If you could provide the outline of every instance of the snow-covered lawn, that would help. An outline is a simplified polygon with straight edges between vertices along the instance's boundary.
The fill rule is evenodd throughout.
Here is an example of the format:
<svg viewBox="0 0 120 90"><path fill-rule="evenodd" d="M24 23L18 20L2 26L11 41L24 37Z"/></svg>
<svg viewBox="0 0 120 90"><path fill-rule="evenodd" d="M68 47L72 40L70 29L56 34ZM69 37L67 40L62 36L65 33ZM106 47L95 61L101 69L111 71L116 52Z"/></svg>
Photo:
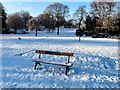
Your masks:
<svg viewBox="0 0 120 90"><path fill-rule="evenodd" d="M52 33L47 33L46 31L38 33L38 37L35 37L34 32L30 32L29 34L6 34L2 35L2 40L1 38L2 46L1 44L2 53L0 56L2 59L2 68L1 66L2 73L0 76L3 78L0 82L0 87L3 88L56 88L118 88L118 82L120 81L118 77L118 40L114 39L101 38L97 38L85 37L86 36L81 37L81 41L79 42L77 37L74 35L76 29L61 29L60 31L60 35L56 35L56 32ZM72 56L70 61L74 64L73 65L70 69L68 75L65 75L65 68L64 66L60 66L52 65L42 64L42 66L38 66L37 70L34 70L34 63L30 61L34 60L33 59L38 57L38 54L31 50L37 50L35 49L46 50L54 51L69 52L74 53L74 57L73 58ZM52 55L42 55L42 58L46 58L46 60L55 61L59 61L64 62L67 58L67 57ZM20 56L19 54L21 53L28 52L26 51L31 51ZM20 41L18 38L19 36L21 39Z"/></svg>

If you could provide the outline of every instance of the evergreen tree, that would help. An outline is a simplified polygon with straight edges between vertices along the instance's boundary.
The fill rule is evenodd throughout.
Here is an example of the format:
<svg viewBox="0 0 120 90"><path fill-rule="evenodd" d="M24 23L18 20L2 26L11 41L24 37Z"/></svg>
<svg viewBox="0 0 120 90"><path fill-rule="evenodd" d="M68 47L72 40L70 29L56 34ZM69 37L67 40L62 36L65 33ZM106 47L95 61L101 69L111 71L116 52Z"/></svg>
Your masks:
<svg viewBox="0 0 120 90"><path fill-rule="evenodd" d="M2 18L2 33L8 33L7 30L6 24L7 14L5 11L4 7L3 6L1 2L0 4L0 18Z"/></svg>
<svg viewBox="0 0 120 90"><path fill-rule="evenodd" d="M88 15L86 18L85 25L86 23L86 30L90 32L93 30L93 22L92 18Z"/></svg>

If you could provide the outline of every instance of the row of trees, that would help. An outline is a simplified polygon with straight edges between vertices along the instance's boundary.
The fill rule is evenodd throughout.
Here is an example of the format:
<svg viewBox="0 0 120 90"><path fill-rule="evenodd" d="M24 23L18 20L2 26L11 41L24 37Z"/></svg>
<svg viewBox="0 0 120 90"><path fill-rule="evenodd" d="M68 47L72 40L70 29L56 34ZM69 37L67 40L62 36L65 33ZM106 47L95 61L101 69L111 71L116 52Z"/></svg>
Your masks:
<svg viewBox="0 0 120 90"><path fill-rule="evenodd" d="M88 22L90 21L92 25L89 26L93 26L95 28L92 30L96 29L96 31L101 32L103 32L107 34L112 34L110 35L114 34L118 34L117 35L120 34L120 33L118 33L119 31L119 21L120 23L119 19L118 14L120 14L120 11L119 13L117 8L118 4L117 2L93 2L91 5L91 11L92 17L91 17L88 15L86 19L86 20L86 25L88 25L90 24L87 24L87 20Z"/></svg>
<svg viewBox="0 0 120 90"><path fill-rule="evenodd" d="M30 12L25 11L17 12L13 14L6 16L5 10L1 3L0 2L0 7L3 11L2 16L2 24L4 29L6 29L6 26L5 21L7 24L8 28L12 28L15 30L15 34L17 29L24 29L28 30L29 27L29 29L36 28L36 37L37 35L37 30L38 30L40 26L45 26L43 27L48 28L49 32L50 30L54 31L57 26L57 33L59 36L59 27L62 26L70 28L71 27L73 27L84 28L82 29L90 33L89 35L91 34L100 32L105 33L111 35L120 35L119 31L120 27L120 17L118 17L120 14L120 13L118 10L119 3L117 2L91 2L91 9L89 13L87 11L86 13L86 8L84 5L79 7L75 12L72 19L68 19L70 15L69 14L69 10L68 6L64 5L60 3L55 3L51 4L44 10L43 14L41 14L36 17L32 17L29 13Z"/></svg>
<svg viewBox="0 0 120 90"><path fill-rule="evenodd" d="M28 22L30 19L31 18L32 18L29 13L30 12L25 11L27 12L24 11L20 11L22 12L17 12L13 14L9 15L8 16L6 23L7 23L8 28L13 28L15 30L15 34L17 30L20 29L24 29L28 30L28 25L27 27Z"/></svg>

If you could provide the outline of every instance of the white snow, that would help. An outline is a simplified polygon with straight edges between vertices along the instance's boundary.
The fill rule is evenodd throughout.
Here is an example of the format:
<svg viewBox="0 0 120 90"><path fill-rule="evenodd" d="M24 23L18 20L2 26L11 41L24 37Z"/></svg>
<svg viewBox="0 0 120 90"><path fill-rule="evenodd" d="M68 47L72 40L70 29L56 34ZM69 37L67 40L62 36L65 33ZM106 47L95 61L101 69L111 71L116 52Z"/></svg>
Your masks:
<svg viewBox="0 0 120 90"><path fill-rule="evenodd" d="M2 52L0 55L1 59L2 57L2 62L1 67L2 73L0 76L2 79L0 82L0 87L3 88L119 88L118 82L120 81L118 77L118 72L119 68L118 63L118 40L114 39L102 38L98 38L84 37L86 36L81 37L81 41L79 43L78 39L79 38L75 36L75 30L77 29L61 29L60 31L60 35L56 35L56 32L51 33L45 32L47 31L39 32L38 33L38 37L35 37L35 32L29 32L29 34L4 34L2 35L2 39L0 40L0 44ZM35 49L45 50L56 51L65 52L69 52L74 53L74 57L71 57L70 62L74 63L70 70L68 74L69 75L65 75L65 67L63 66L52 65L42 64L43 65L37 67L37 70L34 70L34 62L30 62L34 59L38 58L38 54L37 54L32 50L37 50ZM68 58L63 56L49 55L42 55L42 58L55 62L65 62ZM18 39L20 36L21 40ZM27 52L27 51L31 51L32 52Z"/></svg>

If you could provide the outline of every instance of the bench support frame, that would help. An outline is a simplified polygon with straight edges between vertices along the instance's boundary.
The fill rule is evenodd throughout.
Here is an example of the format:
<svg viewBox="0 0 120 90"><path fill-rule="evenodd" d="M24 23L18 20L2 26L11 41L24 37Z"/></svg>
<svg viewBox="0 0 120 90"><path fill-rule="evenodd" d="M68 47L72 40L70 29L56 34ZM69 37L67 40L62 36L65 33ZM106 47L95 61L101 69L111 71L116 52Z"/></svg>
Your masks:
<svg viewBox="0 0 120 90"><path fill-rule="evenodd" d="M35 62L34 70L35 68L36 70L36 68L39 63L40 67L42 65L38 62Z"/></svg>
<svg viewBox="0 0 120 90"><path fill-rule="evenodd" d="M68 61L66 62L70 63L70 56L73 56L73 53L68 53L54 52L48 51L36 50L36 53L39 53L39 57L37 58L41 59L41 54L49 54L58 55L62 55L65 54L63 55L68 56ZM73 66L71 64L71 66L59 64L52 63L42 62L38 61L34 61L35 63L34 69L36 69L38 64L41 66L41 63L51 64L54 65L52 64L56 65L65 66L66 67L65 74L66 76L69 70L69 67Z"/></svg>
<svg viewBox="0 0 120 90"><path fill-rule="evenodd" d="M66 67L65 74L66 76L69 71L69 67L73 66L71 65L72 66L60 65L61 66L65 66ZM35 64L34 69L36 70L37 69L37 65L40 65L41 67L41 63L39 61L35 61ZM51 64L54 65L59 65L57 64ZM44 63L43 61L42 63ZM48 64L47 62L46 64Z"/></svg>

